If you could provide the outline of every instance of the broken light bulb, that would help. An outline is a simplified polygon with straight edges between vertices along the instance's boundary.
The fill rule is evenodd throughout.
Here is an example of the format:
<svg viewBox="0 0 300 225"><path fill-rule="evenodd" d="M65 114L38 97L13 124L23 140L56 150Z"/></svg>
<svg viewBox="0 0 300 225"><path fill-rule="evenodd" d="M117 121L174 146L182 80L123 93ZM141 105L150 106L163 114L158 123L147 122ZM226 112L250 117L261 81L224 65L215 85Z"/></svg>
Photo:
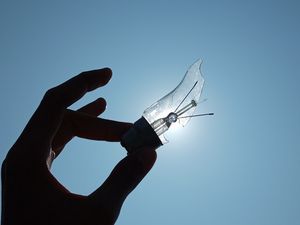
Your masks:
<svg viewBox="0 0 300 225"><path fill-rule="evenodd" d="M193 117L208 115L213 115L213 113L209 113L193 115L195 109L199 102L204 83L204 78L202 77L200 69L202 61L200 59L190 66L183 79L175 89L145 110L142 117L136 121L130 130L122 137L121 144L130 153L132 153L144 146L148 146L159 147L167 142L163 134L170 128L173 123L178 123L183 126L187 124L189 120Z"/></svg>

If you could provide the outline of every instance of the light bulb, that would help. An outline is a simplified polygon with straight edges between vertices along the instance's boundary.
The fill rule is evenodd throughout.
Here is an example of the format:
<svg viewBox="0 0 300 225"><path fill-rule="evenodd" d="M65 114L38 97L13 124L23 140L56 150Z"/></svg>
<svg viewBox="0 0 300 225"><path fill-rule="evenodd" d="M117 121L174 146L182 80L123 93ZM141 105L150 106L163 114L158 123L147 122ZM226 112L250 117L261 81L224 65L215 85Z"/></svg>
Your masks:
<svg viewBox="0 0 300 225"><path fill-rule="evenodd" d="M163 134L175 123L179 123L183 126L187 124L192 117L208 115L214 115L211 113L192 115L199 102L204 83L204 78L202 77L200 69L202 62L203 61L199 60L190 66L181 82L179 84L175 89L145 110L141 118L137 120L127 133L122 137L121 144L130 153L132 153L144 146L158 147L168 142L167 141Z"/></svg>

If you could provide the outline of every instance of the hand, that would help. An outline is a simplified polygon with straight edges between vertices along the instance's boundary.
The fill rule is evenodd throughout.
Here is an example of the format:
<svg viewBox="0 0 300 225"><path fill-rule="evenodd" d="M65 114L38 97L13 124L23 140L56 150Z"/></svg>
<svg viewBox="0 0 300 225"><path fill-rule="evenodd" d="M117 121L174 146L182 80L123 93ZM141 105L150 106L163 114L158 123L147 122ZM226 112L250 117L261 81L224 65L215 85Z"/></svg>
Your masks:
<svg viewBox="0 0 300 225"><path fill-rule="evenodd" d="M73 225L114 224L119 214L122 205L125 199L151 169L156 159L156 153L151 149L145 149L126 157L119 162L105 182L96 190L88 196L83 196L71 193L56 180L49 170L52 160L60 154L66 144L75 136L94 140L119 141L124 133L130 128L132 124L96 118L105 110L106 101L101 98L76 111L69 110L68 107L79 99L86 93L106 84L110 79L112 73L110 69L106 68L87 72L84 72L60 85L47 91L39 106L22 133L7 155L2 165L2 225L14 224Z"/></svg>

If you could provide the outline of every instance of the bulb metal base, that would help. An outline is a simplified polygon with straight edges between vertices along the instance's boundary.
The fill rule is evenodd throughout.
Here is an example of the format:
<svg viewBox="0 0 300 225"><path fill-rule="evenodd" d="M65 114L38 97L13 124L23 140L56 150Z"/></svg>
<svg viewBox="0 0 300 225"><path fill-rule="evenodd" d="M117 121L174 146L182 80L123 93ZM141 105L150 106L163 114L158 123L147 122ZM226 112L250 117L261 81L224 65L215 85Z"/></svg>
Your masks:
<svg viewBox="0 0 300 225"><path fill-rule="evenodd" d="M121 145L127 150L128 154L131 154L138 151L140 148L145 147L152 147L156 148L162 145L162 143L160 139L151 126L144 117L142 117L134 123L127 133L125 133L121 140Z"/></svg>

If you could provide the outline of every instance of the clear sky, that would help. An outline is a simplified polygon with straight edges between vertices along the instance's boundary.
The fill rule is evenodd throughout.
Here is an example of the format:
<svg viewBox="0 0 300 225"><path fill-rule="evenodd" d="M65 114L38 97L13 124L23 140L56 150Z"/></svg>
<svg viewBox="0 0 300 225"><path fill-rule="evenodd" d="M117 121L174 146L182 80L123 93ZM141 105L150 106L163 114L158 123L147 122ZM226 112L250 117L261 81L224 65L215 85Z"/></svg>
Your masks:
<svg viewBox="0 0 300 225"><path fill-rule="evenodd" d="M300 103L299 99L300 69L299 63L300 45L300 1L285 0L221 1L208 0L204 1L165 1L15 1L1 0L0 5L0 99L1 103L0 154L1 161L22 130L47 89L64 81L82 71L109 66L114 72L111 82L104 88L88 94L71 108L75 109L101 96L105 97L108 103L104 118L133 122L141 116L143 110L174 88L180 81L189 65L199 58L203 59L202 71L206 81L201 99L208 98L195 112L199 113L214 111L216 116L192 119L185 128L175 130L168 135L169 143L158 150L158 159L153 169L141 184L128 198L123 207L117 224L156 225L192 225L196 224L215 225L267 225L300 224ZM75 138L53 165L53 173L70 191L81 194L88 194L98 187L114 166L126 153L118 143L93 142Z"/></svg>

